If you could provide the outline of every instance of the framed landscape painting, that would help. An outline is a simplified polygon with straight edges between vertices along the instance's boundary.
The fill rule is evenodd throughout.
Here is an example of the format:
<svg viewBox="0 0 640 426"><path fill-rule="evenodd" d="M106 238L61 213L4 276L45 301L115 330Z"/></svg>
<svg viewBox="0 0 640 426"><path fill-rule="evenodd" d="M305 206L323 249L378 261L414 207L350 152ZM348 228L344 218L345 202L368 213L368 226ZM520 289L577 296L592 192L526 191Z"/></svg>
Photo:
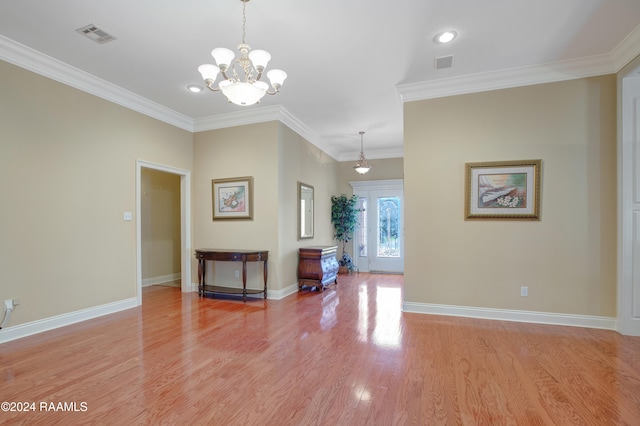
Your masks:
<svg viewBox="0 0 640 426"><path fill-rule="evenodd" d="M213 214L213 220L253 219L253 177L237 177L239 178L216 179L212 180Z"/></svg>
<svg viewBox="0 0 640 426"><path fill-rule="evenodd" d="M541 160L520 160L514 161L466 163L465 214L465 219L499 219L540 220L540 178Z"/></svg>

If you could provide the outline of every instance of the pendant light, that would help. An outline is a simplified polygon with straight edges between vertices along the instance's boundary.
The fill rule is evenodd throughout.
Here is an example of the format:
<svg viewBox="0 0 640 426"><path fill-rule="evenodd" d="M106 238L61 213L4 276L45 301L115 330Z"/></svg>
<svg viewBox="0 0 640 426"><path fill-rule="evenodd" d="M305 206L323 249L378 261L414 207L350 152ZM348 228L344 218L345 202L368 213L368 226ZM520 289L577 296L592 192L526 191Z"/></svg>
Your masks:
<svg viewBox="0 0 640 426"><path fill-rule="evenodd" d="M360 174L364 174L368 172L371 168L366 158L365 157L363 149L363 136L365 132L364 131L360 131L361 145L360 157L356 163L353 167L356 172Z"/></svg>

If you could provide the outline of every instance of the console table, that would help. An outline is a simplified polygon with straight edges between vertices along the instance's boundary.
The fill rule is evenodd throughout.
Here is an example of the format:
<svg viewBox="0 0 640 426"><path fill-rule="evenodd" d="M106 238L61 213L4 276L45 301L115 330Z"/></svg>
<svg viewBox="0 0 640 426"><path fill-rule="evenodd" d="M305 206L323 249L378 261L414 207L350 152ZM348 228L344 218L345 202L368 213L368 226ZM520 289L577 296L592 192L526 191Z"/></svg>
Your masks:
<svg viewBox="0 0 640 426"><path fill-rule="evenodd" d="M204 296L206 292L214 293L235 294L242 294L243 299L246 303L247 294L258 294L264 292L264 299L267 299L267 271L268 251L258 250L237 250L215 249L196 249L195 256L198 260L198 288L199 296ZM223 261L242 262L242 281L243 285L242 288L236 288L205 284L206 270L206 260L213 261ZM246 284L247 262L256 262L263 261L264 290L252 289L247 289Z"/></svg>
<svg viewBox="0 0 640 426"><path fill-rule="evenodd" d="M337 246L312 246L300 248L299 251L298 281L299 291L305 286L316 287L321 293L326 285L330 285L333 281L337 286L337 276L339 265L336 259Z"/></svg>

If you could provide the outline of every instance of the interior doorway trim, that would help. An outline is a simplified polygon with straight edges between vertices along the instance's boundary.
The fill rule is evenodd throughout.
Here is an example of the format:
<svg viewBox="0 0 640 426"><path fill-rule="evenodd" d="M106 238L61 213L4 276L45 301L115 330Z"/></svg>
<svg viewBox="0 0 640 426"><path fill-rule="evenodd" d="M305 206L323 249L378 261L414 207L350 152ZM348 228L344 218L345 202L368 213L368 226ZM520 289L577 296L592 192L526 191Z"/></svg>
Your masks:
<svg viewBox="0 0 640 426"><path fill-rule="evenodd" d="M142 250L141 197L141 185L142 169L145 168L157 170L178 175L180 176L181 247L181 292L188 292L194 291L191 281L191 254L192 250L191 233L191 171L141 160L136 160L136 249L137 257L136 261L137 285L137 301L138 305L142 305Z"/></svg>
<svg viewBox="0 0 640 426"><path fill-rule="evenodd" d="M404 190L404 179L390 179L388 180L380 180L358 181L348 182L354 191L361 190Z"/></svg>
<svg viewBox="0 0 640 426"><path fill-rule="evenodd" d="M637 80L640 79L640 56L624 68L618 75L618 139L617 144L618 156L618 258L617 291L618 295L617 306L617 331L622 334L640 336L640 280L637 275L640 264L638 255L640 235L638 228L640 221L640 194L638 187L637 175L640 164L637 159L637 148L639 131L638 127L640 106Z"/></svg>

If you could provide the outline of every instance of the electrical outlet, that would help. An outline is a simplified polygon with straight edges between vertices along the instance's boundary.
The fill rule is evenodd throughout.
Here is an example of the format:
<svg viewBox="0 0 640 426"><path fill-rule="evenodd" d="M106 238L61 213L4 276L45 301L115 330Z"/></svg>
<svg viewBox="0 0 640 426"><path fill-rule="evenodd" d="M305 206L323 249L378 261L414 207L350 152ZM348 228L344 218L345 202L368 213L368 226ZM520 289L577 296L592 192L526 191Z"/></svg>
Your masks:
<svg viewBox="0 0 640 426"><path fill-rule="evenodd" d="M527 297L528 295L528 287L524 286L522 286L521 289L521 296L523 297Z"/></svg>
<svg viewBox="0 0 640 426"><path fill-rule="evenodd" d="M8 299L4 301L4 309L5 311L9 311L13 310L14 306L14 304L13 299Z"/></svg>
<svg viewBox="0 0 640 426"><path fill-rule="evenodd" d="M237 270L235 272L235 276L237 279L240 275L239 276L240 272L241 271Z"/></svg>

